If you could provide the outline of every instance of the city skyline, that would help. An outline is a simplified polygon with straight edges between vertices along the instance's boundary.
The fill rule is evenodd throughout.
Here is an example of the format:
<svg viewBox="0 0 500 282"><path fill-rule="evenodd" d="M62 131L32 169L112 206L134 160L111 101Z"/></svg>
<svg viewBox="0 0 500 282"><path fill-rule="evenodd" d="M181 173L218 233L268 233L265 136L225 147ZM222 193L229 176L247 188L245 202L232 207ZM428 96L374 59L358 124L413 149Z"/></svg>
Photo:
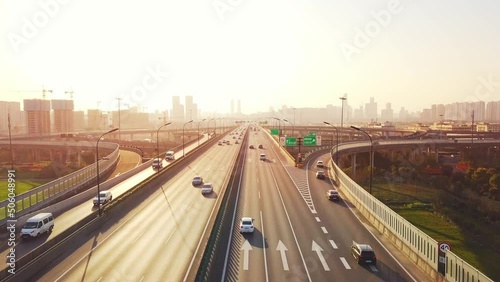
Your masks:
<svg viewBox="0 0 500 282"><path fill-rule="evenodd" d="M0 56L5 63L0 69L3 78L0 88L0 101L17 95L17 100L41 98L43 89L54 91L46 93L47 99L66 99L73 93L76 109L91 108L115 110L117 97L130 106L142 106L151 111L169 109L172 96L193 96L208 112L229 113L230 100L241 100L241 113L265 112L271 107L320 107L330 104L336 106L340 105L338 98L347 93L350 105L356 109L372 97L381 103L391 102L395 112L403 107L412 113L433 104L444 104L454 101L461 102L494 101L500 92L499 40L496 26L500 26L500 20L494 11L499 11L500 3L485 0L481 4L462 1L418 2L408 0L334 3L319 0L308 3L290 3L283 1L271 3L238 3L223 9L214 2L195 9L188 3L159 3L146 1L140 5L118 2L66 2L53 0L46 2L5 1L0 10L6 24L0 28L6 39L0 45Z"/></svg>

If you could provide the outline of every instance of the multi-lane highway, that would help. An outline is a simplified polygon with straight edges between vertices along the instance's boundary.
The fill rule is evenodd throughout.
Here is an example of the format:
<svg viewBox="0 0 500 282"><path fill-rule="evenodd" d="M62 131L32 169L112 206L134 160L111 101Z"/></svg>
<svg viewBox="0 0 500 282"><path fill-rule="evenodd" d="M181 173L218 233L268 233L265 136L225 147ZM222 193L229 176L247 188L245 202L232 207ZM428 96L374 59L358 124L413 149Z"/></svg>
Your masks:
<svg viewBox="0 0 500 282"><path fill-rule="evenodd" d="M256 149L247 149L245 164L239 199L236 207L233 233L227 244L230 249L220 251L218 255L226 256L224 266L216 266L225 269L221 276L213 276L209 280L240 281L415 281L369 232L344 201L331 202L325 198L326 191L333 188L330 179L320 180L315 178L316 166L309 164L303 169L295 168L293 164L267 135L261 131L250 134L249 144L253 144ZM350 250L353 241L370 244L375 250L378 260L377 266L358 265L351 255ZM255 232L251 234L239 234L239 221L244 215L255 218ZM267 160L262 162L258 156L265 152ZM320 157L327 163L327 154ZM257 144L263 144L264 149L258 149Z"/></svg>
<svg viewBox="0 0 500 282"><path fill-rule="evenodd" d="M146 198L141 199L142 203L129 211L125 206L123 212L114 214L107 223L90 233L80 237L75 243L76 248L66 257L62 257L47 266L47 272L39 274L35 279L42 281L182 281L188 270L193 257L204 251L198 249L200 239L206 231L207 223L213 214L216 202L221 194L239 149L239 145L216 145L200 155L194 161L182 164L182 169L171 178L159 183L155 192ZM201 186L192 186L192 178L197 175L202 176L205 183L209 182L213 184L214 190L211 194L201 195Z"/></svg>
<svg viewBox="0 0 500 282"><path fill-rule="evenodd" d="M43 273L38 273L32 280L50 281L183 281L192 270L194 258L202 256L203 250L199 250L201 239L208 237L207 223L216 212L217 202L221 198L238 154L242 155L244 163L240 180L231 182L238 194L231 232L228 240L220 244L226 247L218 249L215 261L222 262L212 267L221 270L212 272L211 281L416 281L411 270L406 270L368 230L351 209L349 203L344 201L332 202L326 199L325 192L335 186L329 177L324 180L315 179L315 157L302 169L296 167L268 134L262 131L251 131L247 141L238 145L230 138L232 145L214 145L191 161L182 164L172 177L163 177L156 184L154 193L136 199L141 202L130 209L125 206L115 210L106 222L94 230L77 236L65 255L51 262ZM351 255L350 248L353 241L370 244L375 250L378 259L377 266L358 265ZM209 195L201 195L199 187L192 186L191 181L195 174L214 184L214 192ZM243 216L254 217L255 231L251 234L240 234L239 223ZM139 174L112 189L121 193L134 185L134 177L145 177ZM71 213L56 219L58 223L71 220ZM88 205L74 210L74 214L90 210ZM328 165L329 154L318 156ZM266 154L266 160L261 160L260 154ZM155 172L147 170L148 175Z"/></svg>

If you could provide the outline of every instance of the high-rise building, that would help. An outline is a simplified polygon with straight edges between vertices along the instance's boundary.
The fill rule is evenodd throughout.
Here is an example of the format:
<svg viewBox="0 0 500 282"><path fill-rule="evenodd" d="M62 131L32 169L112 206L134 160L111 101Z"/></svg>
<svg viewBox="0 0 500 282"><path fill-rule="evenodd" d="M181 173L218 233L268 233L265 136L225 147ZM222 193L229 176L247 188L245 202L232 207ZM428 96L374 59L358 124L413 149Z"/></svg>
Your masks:
<svg viewBox="0 0 500 282"><path fill-rule="evenodd" d="M393 120L393 114L394 116L393 110L391 106L391 103L386 103L386 108L381 110L381 117L382 121L389 121Z"/></svg>
<svg viewBox="0 0 500 282"><path fill-rule="evenodd" d="M193 101L193 96L186 96L185 99L185 113L186 121L193 120L197 120L197 108Z"/></svg>
<svg viewBox="0 0 500 282"><path fill-rule="evenodd" d="M74 130L76 131L80 131L84 129L85 129L85 115L84 111L73 111L73 120Z"/></svg>
<svg viewBox="0 0 500 282"><path fill-rule="evenodd" d="M399 112L399 120L403 121L407 121L410 117L408 110L407 110L403 107L402 107Z"/></svg>
<svg viewBox="0 0 500 282"><path fill-rule="evenodd" d="M73 112L74 107L73 100L51 100L51 104L54 116L54 132L59 133L69 133L74 131Z"/></svg>
<svg viewBox="0 0 500 282"><path fill-rule="evenodd" d="M28 99L23 101L24 106L24 110L26 117L26 122L27 134L32 135L50 134L50 101L46 100L36 99Z"/></svg>
<svg viewBox="0 0 500 282"><path fill-rule="evenodd" d="M88 129L93 130L99 130L103 129L101 125L102 125L101 118L101 111L97 109L88 109L87 112L87 124Z"/></svg>
<svg viewBox="0 0 500 282"><path fill-rule="evenodd" d="M378 116L378 114L377 103L375 102L373 97L370 97L370 102L365 104L365 118L371 121L376 121Z"/></svg>
<svg viewBox="0 0 500 282"><path fill-rule="evenodd" d="M182 105L180 103L180 97L178 96L172 96L172 111L171 115L172 119L172 122L176 123L180 123L184 121L184 109Z"/></svg>
<svg viewBox="0 0 500 282"><path fill-rule="evenodd" d="M496 122L500 121L500 101L491 101L486 104L485 119L486 121L491 122Z"/></svg>

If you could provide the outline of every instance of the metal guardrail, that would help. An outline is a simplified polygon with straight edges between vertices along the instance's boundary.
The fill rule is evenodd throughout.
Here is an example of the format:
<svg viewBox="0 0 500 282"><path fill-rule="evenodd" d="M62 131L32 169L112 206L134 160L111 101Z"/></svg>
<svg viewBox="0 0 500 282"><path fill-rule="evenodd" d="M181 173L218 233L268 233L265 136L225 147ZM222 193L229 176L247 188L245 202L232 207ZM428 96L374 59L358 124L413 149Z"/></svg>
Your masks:
<svg viewBox="0 0 500 282"><path fill-rule="evenodd" d="M437 276L438 270L438 242L416 227L370 194L363 188L345 174L334 162L332 163L333 172L337 175L340 185L344 191L350 194L354 203L361 212L380 230L385 234L390 232L394 239L404 244L402 249L407 248L406 252L411 252L414 256L410 256L415 263L420 266L426 268L431 268ZM445 278L448 281L473 282L494 281L456 255L450 251L446 251L446 269ZM333 161L336 148L335 145L330 152ZM339 154L342 150L342 143L339 147ZM364 142L360 142L365 146L369 148ZM424 261L426 265L421 265ZM417 141L416 144L422 144ZM407 144L412 142L406 141Z"/></svg>
<svg viewBox="0 0 500 282"><path fill-rule="evenodd" d="M15 217L17 218L38 210L49 204L54 200L60 197L71 193L75 190L83 186L96 181L97 175L96 169L97 165L95 163L84 168L45 184L24 193L15 196L15 206L16 210ZM102 142L99 147L114 150L108 157L107 155L107 160L99 160L100 175L104 175L114 168L119 158L119 144ZM6 224L7 220L15 218L9 218L8 208L13 208L13 204L8 199L0 202L0 226ZM58 144L62 146L82 148L95 148L95 145L69 142L32 142L29 144L42 145L48 145L53 146Z"/></svg>

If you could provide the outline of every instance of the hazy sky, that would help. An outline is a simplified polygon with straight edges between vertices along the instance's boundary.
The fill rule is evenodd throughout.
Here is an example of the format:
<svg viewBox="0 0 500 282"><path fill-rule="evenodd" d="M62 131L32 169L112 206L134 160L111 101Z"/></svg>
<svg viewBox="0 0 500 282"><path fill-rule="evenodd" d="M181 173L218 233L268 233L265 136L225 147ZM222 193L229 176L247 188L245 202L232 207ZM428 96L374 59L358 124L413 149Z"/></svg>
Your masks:
<svg viewBox="0 0 500 282"><path fill-rule="evenodd" d="M3 36L0 47L0 100L20 100L28 98L42 98L42 89L54 89L47 99L70 98L63 92L72 89L77 109L96 108L99 100L101 110L116 110L116 96L131 107L138 104L148 111L171 109L171 96L191 95L204 112L229 113L231 99L240 100L243 113L266 111L271 107L322 107L328 104L340 106L339 97L348 92L348 104L356 108L374 98L380 109L389 101L396 111L403 107L413 111L438 103L500 100L500 1L430 0L381 1L377 0L272 0L142 1L48 0L31 1L5 0L0 2L0 32Z"/></svg>

